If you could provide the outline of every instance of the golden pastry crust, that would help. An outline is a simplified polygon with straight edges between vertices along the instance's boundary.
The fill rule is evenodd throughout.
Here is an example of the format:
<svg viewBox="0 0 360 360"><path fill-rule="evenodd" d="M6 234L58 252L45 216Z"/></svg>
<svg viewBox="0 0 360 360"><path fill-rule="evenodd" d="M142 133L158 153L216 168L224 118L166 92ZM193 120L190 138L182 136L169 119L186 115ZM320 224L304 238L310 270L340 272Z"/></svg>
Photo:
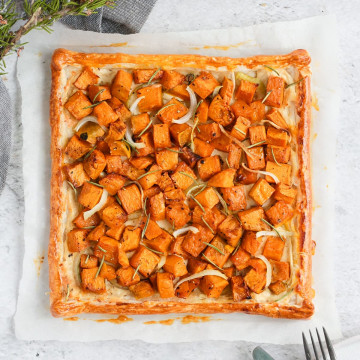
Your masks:
<svg viewBox="0 0 360 360"><path fill-rule="evenodd" d="M311 238L311 213L312 205L310 159L311 99L311 82L309 66L311 60L306 50L297 50L287 55L265 56L257 56L245 58L211 57L195 55L140 55L118 54L82 54L58 48L54 53L52 61L52 88L50 102L51 146L52 169L51 184L51 223L48 256L49 261L51 313L55 316L71 316L81 313L132 314L200 313L242 312L280 318L302 319L310 317L314 313L313 299L311 268L313 245ZM299 229L300 239L296 253L300 255L299 268L296 275L298 281L294 292L303 299L301 306L276 303L219 302L215 299L208 301L201 300L189 302L183 301L148 301L130 302L110 301L104 296L93 294L82 297L82 293L68 301L66 292L68 281L64 267L64 222L68 209L66 203L66 190L63 185L66 180L62 171L64 159L62 124L61 112L62 114L64 85L62 79L64 68L68 66L83 67L99 67L110 66L120 68L124 64L134 64L138 67L194 67L202 69L213 70L225 67L230 71L238 66L253 68L260 65L268 65L280 68L293 65L305 79L298 84L299 94L296 110L300 118L297 137L299 168L299 185L301 192L301 200L297 204L297 210L301 219Z"/></svg>

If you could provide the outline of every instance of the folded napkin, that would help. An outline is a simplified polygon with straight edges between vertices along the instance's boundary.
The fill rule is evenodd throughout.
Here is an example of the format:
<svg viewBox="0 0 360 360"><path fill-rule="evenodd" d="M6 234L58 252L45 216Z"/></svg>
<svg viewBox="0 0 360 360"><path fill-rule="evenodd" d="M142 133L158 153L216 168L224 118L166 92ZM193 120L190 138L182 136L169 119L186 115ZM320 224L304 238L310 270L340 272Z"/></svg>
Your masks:
<svg viewBox="0 0 360 360"><path fill-rule="evenodd" d="M154 5L157 0L117 0L114 8L100 8L97 13L89 16L68 16L61 21L75 30L76 29L106 33L114 33L129 34L139 32L144 24ZM11 99L1 78L0 79L0 175L0 194L5 184L6 176L10 157L11 145L12 120L15 115L15 110L11 105ZM23 1L17 0L20 6Z"/></svg>

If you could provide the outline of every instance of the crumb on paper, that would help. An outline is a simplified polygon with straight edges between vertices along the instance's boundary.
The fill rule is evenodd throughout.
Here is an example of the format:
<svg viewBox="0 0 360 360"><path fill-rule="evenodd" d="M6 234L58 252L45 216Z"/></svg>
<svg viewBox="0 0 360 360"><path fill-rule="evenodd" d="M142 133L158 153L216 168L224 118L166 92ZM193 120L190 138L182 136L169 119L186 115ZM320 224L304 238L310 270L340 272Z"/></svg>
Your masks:
<svg viewBox="0 0 360 360"><path fill-rule="evenodd" d="M145 325L152 325L156 324L165 325L171 325L176 321L174 320L179 320L181 324L198 323L202 322L215 321L222 320L220 319L213 319L209 316L185 315L187 316L176 317L171 319L155 321L157 320L155 320L144 322Z"/></svg>
<svg viewBox="0 0 360 360"><path fill-rule="evenodd" d="M118 324L124 323L129 321L133 321L133 319L128 317L124 315L120 315L116 318L112 318L102 319L93 320L91 321L100 322L108 322Z"/></svg>
<svg viewBox="0 0 360 360"><path fill-rule="evenodd" d="M89 46L92 47L136 47L132 45L127 44L129 43L127 42L123 42L121 43L113 43L106 45L99 45Z"/></svg>
<svg viewBox="0 0 360 360"><path fill-rule="evenodd" d="M69 318L65 318L62 320L67 321L77 321L80 319L77 317L67 317Z"/></svg>
<svg viewBox="0 0 360 360"><path fill-rule="evenodd" d="M40 275L41 267L44 262L45 256L40 254L41 255L39 255L33 260L34 262L38 278Z"/></svg>
<svg viewBox="0 0 360 360"><path fill-rule="evenodd" d="M317 139L318 133L314 133L312 139L314 141Z"/></svg>
<svg viewBox="0 0 360 360"><path fill-rule="evenodd" d="M206 49L212 49L225 51L230 49L231 48L236 48L246 44L249 44L253 46L256 46L256 41L254 40L247 40L245 41L230 45L223 45L225 46L217 45L212 45L194 46L193 46L189 48L195 50Z"/></svg>
<svg viewBox="0 0 360 360"><path fill-rule="evenodd" d="M319 111L318 97L317 96L315 93L313 93L312 98L312 106L315 110Z"/></svg>

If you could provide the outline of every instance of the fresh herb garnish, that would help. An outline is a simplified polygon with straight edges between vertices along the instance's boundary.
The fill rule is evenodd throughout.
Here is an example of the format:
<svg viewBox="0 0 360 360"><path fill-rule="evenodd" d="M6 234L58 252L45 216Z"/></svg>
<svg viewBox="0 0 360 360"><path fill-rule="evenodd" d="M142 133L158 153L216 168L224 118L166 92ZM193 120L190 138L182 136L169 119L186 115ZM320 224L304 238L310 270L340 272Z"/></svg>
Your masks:
<svg viewBox="0 0 360 360"><path fill-rule="evenodd" d="M261 219L261 220L275 231L278 235L283 242L284 240L283 238L277 229L271 224L266 220L262 218Z"/></svg>
<svg viewBox="0 0 360 360"><path fill-rule="evenodd" d="M149 171L143 174L136 179L139 180L144 177L153 173L155 173L161 171L161 169L156 169L158 170Z"/></svg>
<svg viewBox="0 0 360 360"><path fill-rule="evenodd" d="M141 238L142 240L144 237L146 232L150 219L150 214L148 214L147 217L147 219L144 227L142 231Z"/></svg>
<svg viewBox="0 0 360 360"><path fill-rule="evenodd" d="M121 200L119 198L117 194L116 193L115 198L116 200L121 207L122 205Z"/></svg>
<svg viewBox="0 0 360 360"><path fill-rule="evenodd" d="M84 156L84 160L87 160L94 150L96 149L97 145L96 145Z"/></svg>
<svg viewBox="0 0 360 360"><path fill-rule="evenodd" d="M153 79L154 79L161 69L161 67L159 67L153 74L150 78L147 83L147 85L150 85Z"/></svg>
<svg viewBox="0 0 360 360"><path fill-rule="evenodd" d="M86 258L84 264L85 262L85 266L86 265L89 259L90 255L88 254Z"/></svg>
<svg viewBox="0 0 360 360"><path fill-rule="evenodd" d="M223 269L222 269L211 260L206 256L203 254L201 255L211 264L217 268L221 271L223 271Z"/></svg>
<svg viewBox="0 0 360 360"><path fill-rule="evenodd" d="M93 229L97 227L95 226L87 226L89 227L84 227L81 229L88 229L86 230L90 229Z"/></svg>
<svg viewBox="0 0 360 360"><path fill-rule="evenodd" d="M253 144L247 147L249 149L260 145L265 143L267 141L260 141L260 142Z"/></svg>
<svg viewBox="0 0 360 360"><path fill-rule="evenodd" d="M83 110L86 109L92 108L95 107L103 102L102 100L101 102L93 103L93 104L86 107L82 108Z"/></svg>
<svg viewBox="0 0 360 360"><path fill-rule="evenodd" d="M139 270L141 264L140 262L136 269L132 277L132 279L133 281L135 277Z"/></svg>
<svg viewBox="0 0 360 360"><path fill-rule="evenodd" d="M152 124L152 120L150 120L148 124L146 126L136 137L139 138L149 129Z"/></svg>
<svg viewBox="0 0 360 360"><path fill-rule="evenodd" d="M281 167L281 166L280 162L279 164L274 154L273 148L271 145L271 150L272 156L276 164Z"/></svg>
<svg viewBox="0 0 360 360"><path fill-rule="evenodd" d="M217 190L218 189L213 188L213 189L216 193L225 211L226 215L229 215L229 212L228 207L226 202Z"/></svg>
<svg viewBox="0 0 360 360"><path fill-rule="evenodd" d="M67 285L67 290L66 297L65 301L67 302L70 294L70 288L68 283Z"/></svg>
<svg viewBox="0 0 360 360"><path fill-rule="evenodd" d="M105 254L102 258L100 265L96 273L95 278L96 279L99 274L102 267L104 263L105 259Z"/></svg>
<svg viewBox="0 0 360 360"><path fill-rule="evenodd" d="M91 181L87 181L87 183L89 183L98 187L103 188L104 188L104 186L97 183Z"/></svg>
<svg viewBox="0 0 360 360"><path fill-rule="evenodd" d="M173 149L169 148L165 148L166 150L176 153L180 153L180 154L184 152Z"/></svg>
<svg viewBox="0 0 360 360"><path fill-rule="evenodd" d="M205 210L201 203L196 199L195 198L194 196L190 195L190 197L194 200L204 213L205 213Z"/></svg>
<svg viewBox="0 0 360 360"><path fill-rule="evenodd" d="M98 91L98 92L94 97L92 101L94 103L96 99L99 95L105 91L105 88Z"/></svg>
<svg viewBox="0 0 360 360"><path fill-rule="evenodd" d="M270 90L270 91L266 93L265 97L263 98L262 103L264 103L268 97L269 97L273 90Z"/></svg>
<svg viewBox="0 0 360 360"><path fill-rule="evenodd" d="M150 251L154 252L155 253L160 255L164 255L164 253L153 249L147 246L143 243L141 243L141 245Z"/></svg>
<svg viewBox="0 0 360 360"><path fill-rule="evenodd" d="M212 234L216 234L215 233L214 231L205 219L204 216L201 216L201 218L204 223L209 229L212 233ZM209 246L213 247L213 245L209 244Z"/></svg>
<svg viewBox="0 0 360 360"><path fill-rule="evenodd" d="M156 116L162 111L167 108L172 107L170 106L175 106L175 105L173 102L172 104L168 104L164 106L160 109L158 111L156 114Z"/></svg>
<svg viewBox="0 0 360 360"><path fill-rule="evenodd" d="M179 173L190 178L195 182L198 180L189 174L185 172L181 171L179 171Z"/></svg>
<svg viewBox="0 0 360 360"><path fill-rule="evenodd" d="M285 88L287 89L289 87L297 84L304 80L306 77L305 77L303 78L302 78L295 82L287 85L286 86Z"/></svg>
<svg viewBox="0 0 360 360"><path fill-rule="evenodd" d="M77 195L77 191L73 184L69 181L66 182L71 186L71 187L73 190L75 194L75 198Z"/></svg>
<svg viewBox="0 0 360 360"><path fill-rule="evenodd" d="M102 252L106 253L108 251L102 248L102 247L98 245L97 248L99 248Z"/></svg>
<svg viewBox="0 0 360 360"><path fill-rule="evenodd" d="M279 71L277 71L273 68L267 65L265 65L263 66L271 70L277 74L279 76L281 75L277 72Z"/></svg>
<svg viewBox="0 0 360 360"><path fill-rule="evenodd" d="M236 130L245 136L246 136L246 133L237 127L235 125L234 128Z"/></svg>
<svg viewBox="0 0 360 360"><path fill-rule="evenodd" d="M225 253L217 247L212 244L207 242L202 242L205 244L208 246L209 246L220 253L220 254L225 255Z"/></svg>

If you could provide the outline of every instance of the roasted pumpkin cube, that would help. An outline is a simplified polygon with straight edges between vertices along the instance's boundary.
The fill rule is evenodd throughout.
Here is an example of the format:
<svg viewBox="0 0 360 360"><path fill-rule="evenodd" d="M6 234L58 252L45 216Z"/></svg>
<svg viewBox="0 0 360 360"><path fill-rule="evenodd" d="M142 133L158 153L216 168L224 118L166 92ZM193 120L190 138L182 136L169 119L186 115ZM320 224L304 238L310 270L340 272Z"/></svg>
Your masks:
<svg viewBox="0 0 360 360"><path fill-rule="evenodd" d="M191 255L195 257L199 256L201 252L205 249L207 245L203 242L210 242L214 236L212 232L208 228L195 224L197 225L193 225L200 231L198 233L194 233L190 231L186 234L185 238L183 241L182 246L185 251Z"/></svg>
<svg viewBox="0 0 360 360"><path fill-rule="evenodd" d="M268 96L264 102L265 105L278 108L282 106L285 84L284 80L280 77L271 76L268 79L266 90L266 92Z"/></svg>
<svg viewBox="0 0 360 360"><path fill-rule="evenodd" d="M288 262L275 261L271 260L270 259L270 263L272 267L272 282L283 281L287 281L290 277L290 267Z"/></svg>
<svg viewBox="0 0 360 360"><path fill-rule="evenodd" d="M94 255L100 259L104 258L104 260L114 265L118 265L118 241L117 241L112 238L106 236L102 236L97 243L94 248Z"/></svg>
<svg viewBox="0 0 360 360"><path fill-rule="evenodd" d="M120 243L118 243L117 256L118 263L119 263L121 267L125 267L124 268L129 266L129 260L125 252L121 247Z"/></svg>
<svg viewBox="0 0 360 360"><path fill-rule="evenodd" d="M225 188L229 188L234 186L233 182L236 171L235 169L228 168L216 174L210 178L208 182L208 186Z"/></svg>
<svg viewBox="0 0 360 360"><path fill-rule="evenodd" d="M175 204L167 205L166 208L166 220L171 224L177 229L181 228L191 220L191 212L189 207L184 203L178 203L180 204L173 203Z"/></svg>
<svg viewBox="0 0 360 360"><path fill-rule="evenodd" d="M254 110L244 101L239 99L231 105L231 108L236 118L241 117L243 117L253 122L254 112Z"/></svg>
<svg viewBox="0 0 360 360"><path fill-rule="evenodd" d="M229 137L222 133L220 136L211 141L211 145L216 149L220 151L227 152L229 152L232 141Z"/></svg>
<svg viewBox="0 0 360 360"><path fill-rule="evenodd" d="M123 176L116 174L111 174L107 175L99 181L99 184L103 186L108 192L111 196L113 196L123 187L127 180Z"/></svg>
<svg viewBox="0 0 360 360"><path fill-rule="evenodd" d="M220 159L218 155L209 157L201 159L197 163L197 168L199 176L201 180L206 181L216 174L220 172L221 170L221 166Z"/></svg>
<svg viewBox="0 0 360 360"><path fill-rule="evenodd" d="M197 122L200 124L207 122L208 118L209 102L208 100L203 100L198 106L195 112L195 121L199 121Z"/></svg>
<svg viewBox="0 0 360 360"><path fill-rule="evenodd" d="M213 122L214 123L206 124L198 124L197 129L194 133L196 137L204 141L209 141L209 142L221 136L221 131L219 126L217 123Z"/></svg>
<svg viewBox="0 0 360 360"><path fill-rule="evenodd" d="M261 125L257 125L259 126L253 126L248 129L249 133L250 140L251 144L255 144L261 142L266 141L266 133L265 126Z"/></svg>
<svg viewBox="0 0 360 360"><path fill-rule="evenodd" d="M284 241L282 241L279 237L269 236L266 241L263 251L263 254L266 258L278 261L280 261L282 257L283 252L285 245Z"/></svg>
<svg viewBox="0 0 360 360"><path fill-rule="evenodd" d="M182 257L174 255L168 255L166 259L166 261L163 267L165 271L170 273L174 275L174 277L179 277L187 274L188 272L186 266L185 260Z"/></svg>
<svg viewBox="0 0 360 360"><path fill-rule="evenodd" d="M177 167L175 172L170 176L177 187L183 190L187 189L190 186L196 181L196 176L195 174L190 167L183 162L181 162Z"/></svg>
<svg viewBox="0 0 360 360"><path fill-rule="evenodd" d="M187 89L187 84L180 84L171 89L170 89L166 92L181 99L189 102L190 96L186 89Z"/></svg>
<svg viewBox="0 0 360 360"><path fill-rule="evenodd" d="M253 269L251 269L244 277L244 279L245 283L250 290L256 293L261 293L264 289L266 282L266 272L258 272Z"/></svg>
<svg viewBox="0 0 360 360"><path fill-rule="evenodd" d="M103 293L106 291L106 287L105 280L104 278L100 276L96 276L96 275L98 271L98 267L93 267L95 268L86 269L82 269L81 274L81 286L83 290L98 293Z"/></svg>
<svg viewBox="0 0 360 360"><path fill-rule="evenodd" d="M274 195L274 199L278 200L279 201L283 201L291 205L296 197L297 193L297 189L287 185L280 183L276 185L276 187Z"/></svg>
<svg viewBox="0 0 360 360"><path fill-rule="evenodd" d="M134 296L137 300L149 297L153 295L154 295L155 292L151 285L148 281L140 281L140 282L134 285L129 286L130 291L134 294Z"/></svg>
<svg viewBox="0 0 360 360"><path fill-rule="evenodd" d="M111 205L106 207L102 210L102 216L101 214L102 219L105 223L105 224L111 228L117 228L121 226L127 220L127 216L125 212L121 206L115 203Z"/></svg>
<svg viewBox="0 0 360 360"><path fill-rule="evenodd" d="M229 150L228 159L228 164L230 168L239 169L240 165L240 163L242 152L242 148L237 145L233 143L230 146Z"/></svg>
<svg viewBox="0 0 360 360"><path fill-rule="evenodd" d="M132 115L124 103L117 98L113 96L108 102L109 106L113 109L116 114L117 114L120 121L125 122L130 119Z"/></svg>
<svg viewBox="0 0 360 360"><path fill-rule="evenodd" d="M157 165L153 165L150 169L146 175L145 174L138 180L144 191L145 190L146 190L157 184L160 180L161 176L161 171L162 169Z"/></svg>
<svg viewBox="0 0 360 360"><path fill-rule="evenodd" d="M287 129L288 127L288 126L285 120L282 116L279 111L273 108L272 108L265 114L266 119L271 121L282 128Z"/></svg>
<svg viewBox="0 0 360 360"><path fill-rule="evenodd" d="M83 209L73 221L76 227L81 228L85 228L91 226L97 226L100 222L101 221L99 216L98 213L96 213L90 217L86 220L85 220L83 216L84 212L88 210L89 209Z"/></svg>
<svg viewBox="0 0 360 360"><path fill-rule="evenodd" d="M203 99L207 97L212 94L215 88L220 85L219 83L212 74L208 72L202 71L189 86L198 95Z"/></svg>
<svg viewBox="0 0 360 360"><path fill-rule="evenodd" d="M209 118L223 126L226 126L230 124L234 119L234 115L229 105L222 99L220 95L216 95L210 104L208 114Z"/></svg>
<svg viewBox="0 0 360 360"><path fill-rule="evenodd" d="M243 210L245 209L247 204L245 190L243 185L236 185L238 186L234 186L226 188L222 188L221 191L223 198L227 204L229 209L229 210L236 211Z"/></svg>
<svg viewBox="0 0 360 360"><path fill-rule="evenodd" d="M135 84L148 83L152 77L152 81L158 80L162 78L164 72L162 70L152 69L134 69L133 72L133 76Z"/></svg>
<svg viewBox="0 0 360 360"><path fill-rule="evenodd" d="M119 70L116 75L113 81L111 88L111 94L123 102L126 102L128 99L132 84L133 78L132 73L128 72L124 70Z"/></svg>
<svg viewBox="0 0 360 360"><path fill-rule="evenodd" d="M254 207L247 210L239 212L238 215L242 224L242 225L245 230L256 231L267 231L269 230L269 226L260 219L265 219L265 215L264 211L262 207Z"/></svg>
<svg viewBox="0 0 360 360"><path fill-rule="evenodd" d="M218 196L212 187L207 187L197 195L195 197L196 200L203 206L207 208L212 209L218 202L219 204L219 198Z"/></svg>
<svg viewBox="0 0 360 360"><path fill-rule="evenodd" d="M150 117L149 116L147 113L143 113L141 114L135 115L131 117L131 123L133 134L136 135L140 134L148 125L150 121Z"/></svg>
<svg viewBox="0 0 360 360"><path fill-rule="evenodd" d="M214 231L212 232L216 232L218 227L221 223L221 222L225 220L226 216L216 207L214 207L211 209L206 208L201 209L199 206L196 206L193 211L192 218L193 223L195 224L199 224L203 226L210 227ZM204 209L206 213L204 213L203 209Z"/></svg>
<svg viewBox="0 0 360 360"><path fill-rule="evenodd" d="M84 169L91 179L97 179L106 167L106 159L104 154L100 151L95 149L90 155L83 163Z"/></svg>
<svg viewBox="0 0 360 360"><path fill-rule="evenodd" d="M145 232L145 237L149 240L151 240L161 235L162 235L163 231L156 222L150 219L149 220L148 225ZM147 220L147 218L143 218L140 225L143 230Z"/></svg>
<svg viewBox="0 0 360 360"><path fill-rule="evenodd" d="M174 88L174 87L183 83L185 79L184 75L174 70L164 70L163 73L162 77L160 82L165 90L168 90Z"/></svg>
<svg viewBox="0 0 360 360"><path fill-rule="evenodd" d="M106 155L106 161L107 165L106 170L107 168L107 173L115 173L119 174L121 173L122 165L121 156L113 155Z"/></svg>
<svg viewBox="0 0 360 360"><path fill-rule="evenodd" d="M87 241L87 238L88 230L84 229L72 229L67 235L67 240L68 250L71 252L79 252L85 249L90 245L89 241Z"/></svg>
<svg viewBox="0 0 360 360"><path fill-rule="evenodd" d="M263 205L271 196L275 191L275 189L271 186L269 184L264 178L259 178L255 184L253 186L249 192L249 196L259 205Z"/></svg>
<svg viewBox="0 0 360 360"><path fill-rule="evenodd" d="M165 254L168 252L168 249L173 239L172 235L171 235L167 232L164 229L161 234L158 236L150 240L146 240L145 244L149 247L154 250L162 253Z"/></svg>
<svg viewBox="0 0 360 360"><path fill-rule="evenodd" d="M282 293L287 290L286 284L281 281L277 281L273 283L272 282L269 286L269 290L270 288L271 292L277 295L281 294Z"/></svg>
<svg viewBox="0 0 360 360"><path fill-rule="evenodd" d="M150 213L152 219L156 221L163 220L165 219L165 200L164 196L162 192L160 192L160 193L149 198L148 203L148 207L149 215Z"/></svg>
<svg viewBox="0 0 360 360"><path fill-rule="evenodd" d="M171 124L173 120L175 120L179 119L185 115L188 111L188 108L182 103L173 97L171 100L166 103L164 107L159 110L156 115L164 124Z"/></svg>
<svg viewBox="0 0 360 360"><path fill-rule="evenodd" d="M184 193L181 189L174 189L176 188L167 190L164 191L165 201L167 205L169 205L177 203L182 203L185 201L186 197Z"/></svg>
<svg viewBox="0 0 360 360"><path fill-rule="evenodd" d="M254 97L258 84L245 80L241 80L239 85L235 93L235 97L238 101L238 99L245 101L249 105L252 101Z"/></svg>
<svg viewBox="0 0 360 360"><path fill-rule="evenodd" d="M175 144L181 147L182 147L187 143L190 141L191 131L192 128L187 124L172 124L170 127L170 133L173 140Z"/></svg>
<svg viewBox="0 0 360 360"><path fill-rule="evenodd" d="M120 248L125 252L136 250L140 243L141 231L140 227L136 228L133 227L129 226L124 229L124 230L120 239L119 244Z"/></svg>
<svg viewBox="0 0 360 360"><path fill-rule="evenodd" d="M78 163L69 164L64 167L67 177L72 184L76 188L81 186L86 182L90 180L89 176L88 176L84 170L82 162L76 162Z"/></svg>
<svg viewBox="0 0 360 360"><path fill-rule="evenodd" d="M97 138L102 137L105 133L105 132L101 127L101 126L95 123L91 122L87 122L83 125L82 125L78 131L76 131L76 135L82 140L84 140L94 145L97 141Z"/></svg>
<svg viewBox="0 0 360 360"><path fill-rule="evenodd" d="M195 257L190 257L188 261L188 262L187 266L189 273L193 274L198 273L206 269L208 263L199 259L193 258Z"/></svg>
<svg viewBox="0 0 360 360"><path fill-rule="evenodd" d="M258 250L261 244L261 240L256 237L256 232L254 231L246 231L241 242L241 247L246 251L252 255L254 256Z"/></svg>
<svg viewBox="0 0 360 360"><path fill-rule="evenodd" d="M230 257L231 262L235 265L236 269L240 271L244 269L249 266L250 254L244 250L240 247L239 247L237 251Z"/></svg>
<svg viewBox="0 0 360 360"><path fill-rule="evenodd" d="M231 104L229 103L231 102L234 88L234 84L232 80L231 80L226 77L224 77L224 79L222 83L222 87L219 92L220 95L227 104Z"/></svg>
<svg viewBox="0 0 360 360"><path fill-rule="evenodd" d="M226 242L222 240L219 236L215 236L215 238L209 243L213 246L207 246L206 250L203 252L205 260L209 259L209 262L216 264L218 267L222 268L230 256L231 254L228 248L227 247Z"/></svg>
<svg viewBox="0 0 360 360"><path fill-rule="evenodd" d="M130 261L130 265L135 268L138 268L138 271L145 277L149 277L149 276L155 269L160 260L159 256L154 253L143 246L140 245L135 254L131 257Z"/></svg>
<svg viewBox="0 0 360 360"><path fill-rule="evenodd" d="M99 102L111 99L110 87L108 86L94 85L90 85L88 88L88 92L90 100L94 103L97 102Z"/></svg>
<svg viewBox="0 0 360 360"><path fill-rule="evenodd" d="M73 135L71 139L69 141L65 148L65 154L76 160L80 158L90 151L91 149L91 144L78 138L76 135Z"/></svg>
<svg viewBox="0 0 360 360"><path fill-rule="evenodd" d="M168 173L169 172L165 172L161 174L161 177L157 185L162 190L160 191L164 191L174 190L175 188L175 187Z"/></svg>
<svg viewBox="0 0 360 360"><path fill-rule="evenodd" d="M256 100L258 101L253 101L250 105L251 110L252 108L252 114L251 119L252 123L255 123L260 121L264 119L265 115L265 108L266 110L265 104L263 104L261 100Z"/></svg>
<svg viewBox="0 0 360 360"><path fill-rule="evenodd" d="M196 138L193 140L194 146L194 153L200 156L201 157L210 157L214 149L214 146L211 144L199 139L200 138Z"/></svg>
<svg viewBox="0 0 360 360"><path fill-rule="evenodd" d="M81 191L78 197L78 202L83 206L90 209L92 208L99 202L103 192L103 189L100 187L92 184L88 182L85 182L83 186Z"/></svg>
<svg viewBox="0 0 360 360"><path fill-rule="evenodd" d="M130 214L141 209L143 205L141 199L141 194L139 188L136 184L132 184L130 185L122 188L118 191L118 195L122 205L125 211L129 214Z"/></svg>
<svg viewBox="0 0 360 360"><path fill-rule="evenodd" d="M118 119L118 116L110 106L107 102L103 102L98 105L94 107L93 114L95 117L96 115L99 124L107 127Z"/></svg>
<svg viewBox="0 0 360 360"><path fill-rule="evenodd" d="M90 255L82 254L80 260L80 267L88 269L93 268L98 266L98 259L96 256Z"/></svg>
<svg viewBox="0 0 360 360"><path fill-rule="evenodd" d="M143 197L144 199L149 198L156 195L160 193L161 191L160 187L157 185L155 185L150 188L144 191L143 192Z"/></svg>
<svg viewBox="0 0 360 360"><path fill-rule="evenodd" d="M154 160L153 158L149 156L144 156L146 157L131 157L129 160L130 163L136 168L140 170L142 170L153 164Z"/></svg>
<svg viewBox="0 0 360 360"><path fill-rule="evenodd" d="M193 279L193 280L182 282L175 290L175 296L179 297L180 298L184 298L184 299L188 298L191 293L198 287L200 283L200 279Z"/></svg>
<svg viewBox="0 0 360 360"><path fill-rule="evenodd" d="M176 167L178 163L178 154L176 149L173 150L175 151L165 149L163 150L158 151L155 153L156 161L157 165L163 170L174 170Z"/></svg>
<svg viewBox="0 0 360 360"><path fill-rule="evenodd" d="M74 83L74 86L81 90L86 90L90 84L91 85L95 84L98 82L99 78L89 67L85 67L77 79Z"/></svg>
<svg viewBox="0 0 360 360"><path fill-rule="evenodd" d="M117 281L120 285L124 287L128 287L136 284L140 282L140 278L137 272L135 272L135 269L130 266L126 268L120 268L116 271Z"/></svg>
<svg viewBox="0 0 360 360"><path fill-rule="evenodd" d="M286 146L284 147L272 145L268 145L267 147L266 154L266 160L280 163L286 163L290 160L291 150L290 146Z"/></svg>
<svg viewBox="0 0 360 360"><path fill-rule="evenodd" d="M193 152L191 151L189 147L185 146L186 147L181 148L180 158L188 165L191 167L189 168L194 168L198 160L202 158L201 157Z"/></svg>
<svg viewBox="0 0 360 360"><path fill-rule="evenodd" d="M283 164L279 165L274 162L270 161L267 161L266 166L266 171L271 173L275 175L278 178L279 182L289 186L292 184L291 175L292 170L292 166L287 164ZM270 183L275 183L275 179L272 177L268 175L266 175L265 179Z"/></svg>
<svg viewBox="0 0 360 360"><path fill-rule="evenodd" d="M167 298L174 297L175 295L173 282L174 276L173 274L166 272L162 273L157 273L157 287L159 294L161 298Z"/></svg>
<svg viewBox="0 0 360 360"><path fill-rule="evenodd" d="M137 96L138 98L144 96L144 97L138 104L138 108L140 113L146 112L150 112L161 108L163 104L162 97L162 89L161 85L155 84L157 85L153 85L142 88L138 90L137 91Z"/></svg>
<svg viewBox="0 0 360 360"><path fill-rule="evenodd" d="M153 140L153 137L151 133L147 132L148 133L143 134L136 142L145 144L145 147L138 149L137 156L142 157L149 155L154 153L155 151Z"/></svg>
<svg viewBox="0 0 360 360"><path fill-rule="evenodd" d="M124 224L123 224L118 227L110 228L107 230L106 231L106 236L112 237L113 238L118 241L119 241L121 237L125 227Z"/></svg>
<svg viewBox="0 0 360 360"><path fill-rule="evenodd" d="M90 115L91 114L93 110L90 106L92 105L90 101L86 95L81 91L79 90L70 97L64 106L70 113L75 119L80 120L86 116Z"/></svg>
<svg viewBox="0 0 360 360"><path fill-rule="evenodd" d="M167 124L157 124L153 126L153 137L154 145L155 149L162 148L171 147L171 142L170 138L169 125Z"/></svg>
<svg viewBox="0 0 360 360"><path fill-rule="evenodd" d="M236 181L243 185L247 185L255 183L257 180L258 174L256 173L251 172L242 167L240 167L237 173L236 177Z"/></svg>
<svg viewBox="0 0 360 360"><path fill-rule="evenodd" d="M292 207L283 201L277 201L271 208L266 211L266 214L270 221L274 226L279 226L281 225L290 219L293 215L293 211Z"/></svg>
<svg viewBox="0 0 360 360"><path fill-rule="evenodd" d="M230 215L219 225L218 230L219 235L223 237L231 247L236 247L241 237L243 232L242 227L238 220L237 220L235 216L231 215Z"/></svg>
<svg viewBox="0 0 360 360"><path fill-rule="evenodd" d="M258 258L254 258L253 256L248 262L249 266L250 266L256 271L260 273L263 272L267 272L267 267L264 261Z"/></svg>
<svg viewBox="0 0 360 360"><path fill-rule="evenodd" d="M111 141L110 143L109 141L109 146L111 155L117 155L124 156L128 158L130 158L131 154L131 148L127 142L123 141Z"/></svg>
<svg viewBox="0 0 360 360"><path fill-rule="evenodd" d="M219 298L222 292L229 283L228 281L220 277L212 275L207 275L202 278L200 282L200 286L199 287L201 290L207 297L212 298Z"/></svg>
<svg viewBox="0 0 360 360"><path fill-rule="evenodd" d="M101 237L105 235L106 227L105 229L105 225L102 221L100 224L90 231L90 232L87 236L87 240L90 241L98 241L100 238Z"/></svg>
<svg viewBox="0 0 360 360"><path fill-rule="evenodd" d="M233 301L237 302L241 301L250 297L250 293L249 290L246 285L242 276L232 276L230 280L231 288L233 296Z"/></svg>
<svg viewBox="0 0 360 360"><path fill-rule="evenodd" d="M269 127L267 131L267 144L270 145L280 146L285 147L287 144L289 138L287 132L273 127Z"/></svg>
<svg viewBox="0 0 360 360"><path fill-rule="evenodd" d="M188 259L189 255L182 249L182 243L185 237L185 235L181 236L179 236L173 239L170 245L169 252L172 254L178 255L185 259Z"/></svg>
<svg viewBox="0 0 360 360"><path fill-rule="evenodd" d="M248 165L249 168L253 170L259 170L264 168L265 167L265 163L264 148L261 146L257 146L247 150L246 157Z"/></svg>
<svg viewBox="0 0 360 360"><path fill-rule="evenodd" d="M116 279L116 276L115 269L113 266L109 265L104 262L102 266L100 271L99 276L109 281Z"/></svg>

